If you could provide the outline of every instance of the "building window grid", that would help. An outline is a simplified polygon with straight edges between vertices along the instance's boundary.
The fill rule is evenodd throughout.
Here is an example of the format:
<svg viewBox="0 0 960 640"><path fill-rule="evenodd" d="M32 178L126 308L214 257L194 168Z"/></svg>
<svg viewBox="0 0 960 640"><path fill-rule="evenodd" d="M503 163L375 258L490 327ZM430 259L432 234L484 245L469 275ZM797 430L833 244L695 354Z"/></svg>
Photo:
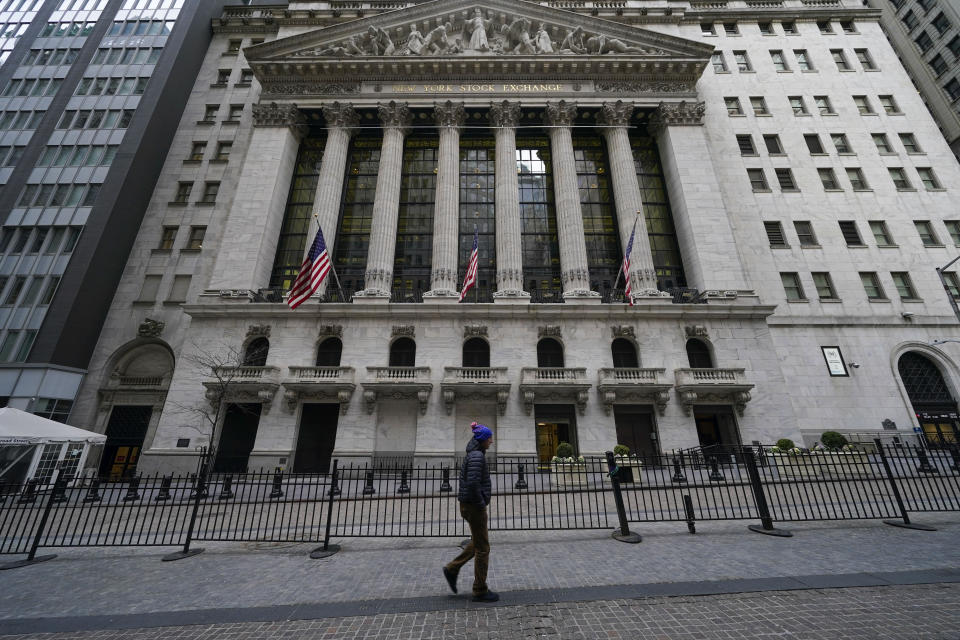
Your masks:
<svg viewBox="0 0 960 640"><path fill-rule="evenodd" d="M711 57L711 61L713 68L716 73L726 73L729 71L727 65L723 52L719 51L715 51Z"/></svg>
<svg viewBox="0 0 960 640"><path fill-rule="evenodd" d="M868 223L875 241L878 247L893 247L895 245L892 239L885 221L869 221Z"/></svg>
<svg viewBox="0 0 960 640"><path fill-rule="evenodd" d="M804 99L802 96L790 96L788 99L792 110L795 116L799 116L810 115Z"/></svg>
<svg viewBox="0 0 960 640"><path fill-rule="evenodd" d="M837 300L836 292L829 272L813 272L812 276L819 300Z"/></svg>
<svg viewBox="0 0 960 640"><path fill-rule="evenodd" d="M753 69L746 51L742 50L735 50L733 53L735 62L739 72L752 72Z"/></svg>
<svg viewBox="0 0 960 640"><path fill-rule="evenodd" d="M753 192L765 192L770 191L765 175L764 170L759 168L754 168L750 169L747 169L747 173Z"/></svg>
<svg viewBox="0 0 960 640"><path fill-rule="evenodd" d="M178 226L164 226L162 229L160 242L157 248L160 250L167 251L172 250L173 248L178 230Z"/></svg>
<svg viewBox="0 0 960 640"><path fill-rule="evenodd" d="M834 146L837 153L840 154L844 154L853 155L853 150L845 133L831 133L830 135L831 141Z"/></svg>
<svg viewBox="0 0 960 640"><path fill-rule="evenodd" d="M757 155L756 149L754 145L752 135L748 134L739 134L735 136L741 156L753 156Z"/></svg>
<svg viewBox="0 0 960 640"><path fill-rule="evenodd" d="M930 221L914 221L915 226L922 243L926 247L940 247L942 245L937 237Z"/></svg>
<svg viewBox="0 0 960 640"><path fill-rule="evenodd" d="M769 53L774 69L779 72L786 72L790 71L782 50L770 50Z"/></svg>
<svg viewBox="0 0 960 640"><path fill-rule="evenodd" d="M724 100L728 115L729 116L739 116L744 115L739 98L735 97L725 97Z"/></svg>
<svg viewBox="0 0 960 640"><path fill-rule="evenodd" d="M792 173L792 170L788 168L777 168L774 170L778 181L778 183L782 191L790 192L794 191L798 191L798 189Z"/></svg>
<svg viewBox="0 0 960 640"><path fill-rule="evenodd" d="M844 239L848 247L860 247L865 246L861 238L855 221L838 221L842 236Z"/></svg>
<svg viewBox="0 0 960 640"><path fill-rule="evenodd" d="M811 221L795 221L794 226L800 246L805 247L814 247L819 246Z"/></svg>
<svg viewBox="0 0 960 640"><path fill-rule="evenodd" d="M379 166L381 137L356 137L351 143L351 149L346 186L334 253L334 262L343 287L348 290L362 290L365 286L365 275L370 233L372 226L373 205ZM301 244L298 255L291 257L289 264L299 267L305 244ZM303 215L309 220L311 206L306 206ZM316 172L319 176L320 153L316 159ZM295 272L288 277L292 282ZM314 189L317 182L313 179Z"/></svg>
<svg viewBox="0 0 960 640"><path fill-rule="evenodd" d="M814 101L820 115L834 115L836 113L828 96L814 96Z"/></svg>
<svg viewBox="0 0 960 640"><path fill-rule="evenodd" d="M885 133L873 133L871 135L879 153L884 154L890 154L894 152Z"/></svg>
<svg viewBox="0 0 960 640"><path fill-rule="evenodd" d="M794 54L797 61L798 68L802 71L814 71L815 69L808 53L804 48L799 50L794 50Z"/></svg>
<svg viewBox="0 0 960 640"><path fill-rule="evenodd" d="M852 188L856 191L865 191L869 190L869 186L861 169L859 168L851 167L845 169L847 176Z"/></svg>
<svg viewBox="0 0 960 640"><path fill-rule="evenodd" d="M833 168L818 168L817 171L823 187L826 191L835 191L842 190L840 186Z"/></svg>
<svg viewBox="0 0 960 640"><path fill-rule="evenodd" d="M782 225L780 221L764 221L763 223L765 231L769 244L773 248L788 248Z"/></svg>
<svg viewBox="0 0 960 640"><path fill-rule="evenodd" d="M436 188L439 139L435 136L416 133L405 136L394 256L392 294L403 299L418 299L421 294L430 290L430 270L433 242L433 228Z"/></svg>
<svg viewBox="0 0 960 640"><path fill-rule="evenodd" d="M187 243L184 248L187 250L201 250L206 231L206 226L191 226L190 229Z"/></svg>
<svg viewBox="0 0 960 640"><path fill-rule="evenodd" d="M855 48L854 52L864 71L876 71L878 69L868 49L862 48Z"/></svg>
<svg viewBox="0 0 960 640"><path fill-rule="evenodd" d="M836 65L839 71L851 71L852 69L846 55L842 49L832 49L831 54Z"/></svg>
<svg viewBox="0 0 960 640"><path fill-rule="evenodd" d="M778 134L764 134L762 137L768 154L773 155L783 155L784 151Z"/></svg>
<svg viewBox="0 0 960 640"><path fill-rule="evenodd" d="M898 292L899 297L904 300L914 300L918 299L916 291L908 272L891 272L891 277Z"/></svg>
<svg viewBox="0 0 960 640"><path fill-rule="evenodd" d="M942 187L932 168L928 167L918 167L917 170L919 177L926 190L940 190Z"/></svg>
<svg viewBox="0 0 960 640"><path fill-rule="evenodd" d="M764 97L760 96L754 96L749 98L752 110L755 116L768 116L770 113Z"/></svg>
<svg viewBox="0 0 960 640"><path fill-rule="evenodd" d="M899 167L889 167L888 171L892 181L897 190L911 190L912 186L903 168Z"/></svg>
<svg viewBox="0 0 960 640"><path fill-rule="evenodd" d="M878 276L877 272L860 272L859 275L866 294L869 300L887 300Z"/></svg>
<svg viewBox="0 0 960 640"><path fill-rule="evenodd" d="M955 246L960 246L960 220L946 220L944 223L951 238Z"/></svg>
<svg viewBox="0 0 960 640"><path fill-rule="evenodd" d="M787 301L802 301L806 299L798 273L792 272L781 272L780 274Z"/></svg>

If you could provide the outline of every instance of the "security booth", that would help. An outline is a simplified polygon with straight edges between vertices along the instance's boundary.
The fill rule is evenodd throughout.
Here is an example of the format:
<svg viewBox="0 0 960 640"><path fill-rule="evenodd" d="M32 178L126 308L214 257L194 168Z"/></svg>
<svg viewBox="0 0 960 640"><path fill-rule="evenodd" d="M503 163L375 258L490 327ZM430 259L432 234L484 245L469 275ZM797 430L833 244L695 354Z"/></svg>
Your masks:
<svg viewBox="0 0 960 640"><path fill-rule="evenodd" d="M48 485L53 481L55 469L60 468L63 475L75 478L84 467L91 448L96 445L101 445L107 440L104 435L64 424L13 408L0 408L0 485L7 486L19 485L30 479L37 480L38 488Z"/></svg>

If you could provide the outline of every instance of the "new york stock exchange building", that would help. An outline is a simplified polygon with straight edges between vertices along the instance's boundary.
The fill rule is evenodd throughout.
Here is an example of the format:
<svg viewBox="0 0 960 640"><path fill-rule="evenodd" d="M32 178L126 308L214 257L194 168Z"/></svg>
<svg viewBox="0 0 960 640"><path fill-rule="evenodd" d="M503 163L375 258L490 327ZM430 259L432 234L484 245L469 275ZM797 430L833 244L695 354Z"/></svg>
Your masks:
<svg viewBox="0 0 960 640"><path fill-rule="evenodd" d="M623 443L639 454L790 438L812 444L822 431L955 433L958 345L930 343L959 335L949 298L960 294L953 272L942 285L934 268L952 259L960 242L959 167L877 23L879 12L851 0L545 2L454 0L384 3L363 1L231 7L212 25L215 33L174 139L73 416L108 434L104 469L135 465L142 472L193 469L196 448L216 441L220 471L280 467L297 472L326 471L333 456L356 455L448 460L463 450L472 420L493 428L496 454L550 457L564 440L587 456ZM283 302L320 224L335 269L313 297L293 311ZM476 285L459 299L475 236L479 253ZM629 303L621 271L630 235Z"/></svg>

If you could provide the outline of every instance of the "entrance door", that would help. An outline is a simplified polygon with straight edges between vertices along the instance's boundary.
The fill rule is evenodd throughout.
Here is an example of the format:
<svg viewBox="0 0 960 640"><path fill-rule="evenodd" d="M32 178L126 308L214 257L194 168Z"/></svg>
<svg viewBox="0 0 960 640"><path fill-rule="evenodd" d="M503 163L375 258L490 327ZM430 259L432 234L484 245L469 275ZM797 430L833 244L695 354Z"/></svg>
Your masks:
<svg viewBox="0 0 960 640"><path fill-rule="evenodd" d="M700 446L705 449L712 448L720 452L727 452L740 446L741 442L735 419L731 407L699 407L694 415Z"/></svg>
<svg viewBox="0 0 960 640"><path fill-rule="evenodd" d="M569 442L578 452L578 446L576 436L576 428L575 409L573 405L537 405L535 409L536 425L535 437L538 462L541 469L549 469L551 459L556 453L557 446L562 442Z"/></svg>
<svg viewBox="0 0 960 640"><path fill-rule="evenodd" d="M293 472L298 473L328 473L330 469L331 458L335 445L339 413L339 404L311 404L303 404L296 450L294 459Z"/></svg>
<svg viewBox="0 0 960 640"><path fill-rule="evenodd" d="M115 481L131 477L135 474L137 464L152 413L152 406L113 406L106 432L107 440L104 447L99 470L100 475Z"/></svg>
<svg viewBox="0 0 960 640"><path fill-rule="evenodd" d="M615 406L614 411L617 439L617 443L627 446L630 450L631 455L641 456L647 458L652 459L659 454L659 450L653 416L652 409L646 407L620 406Z"/></svg>
<svg viewBox="0 0 960 640"><path fill-rule="evenodd" d="M959 415L951 412L938 414L924 413L917 414L927 446L935 448L945 447L957 443L960 439Z"/></svg>
<svg viewBox="0 0 960 640"><path fill-rule="evenodd" d="M214 465L214 473L246 473L250 454L253 449L259 422L262 404L246 403L245 404L228 404L219 443L219 447Z"/></svg>

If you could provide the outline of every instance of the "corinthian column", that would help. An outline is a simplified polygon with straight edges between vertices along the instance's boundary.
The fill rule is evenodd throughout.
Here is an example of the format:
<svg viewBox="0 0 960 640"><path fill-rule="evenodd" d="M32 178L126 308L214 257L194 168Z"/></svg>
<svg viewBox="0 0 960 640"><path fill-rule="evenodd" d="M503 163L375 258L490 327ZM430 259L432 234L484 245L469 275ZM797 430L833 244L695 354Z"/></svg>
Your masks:
<svg viewBox="0 0 960 640"><path fill-rule="evenodd" d="M392 287L394 260L401 181L404 139L410 125L411 117L407 104L392 102L386 105L378 105L378 113L384 128L373 207L371 230L365 277L366 289L353 295L356 298L370 298L380 301L389 301Z"/></svg>
<svg viewBox="0 0 960 640"><path fill-rule="evenodd" d="M335 102L322 108L327 127L327 137L314 198L314 209L328 248L332 251L336 237L347 157L350 139L359 121L358 115L351 105ZM316 295L324 293L332 278L325 278ZM313 233L308 233L305 252L309 251Z"/></svg>
<svg viewBox="0 0 960 640"><path fill-rule="evenodd" d="M439 129L439 156L437 168L431 279L431 290L423 296L435 298L434 302L442 300L454 302L458 301L457 292L459 213L459 129L463 124L466 116L463 103L448 102L434 106L434 119Z"/></svg>
<svg viewBox="0 0 960 640"><path fill-rule="evenodd" d="M246 290L262 288L268 286L289 191L301 139L307 130L305 118L296 105L271 103L253 105L253 130L250 143L251 152L244 159L237 188L225 225L220 248L217 253L208 288L214 290L239 289Z"/></svg>
<svg viewBox="0 0 960 640"><path fill-rule="evenodd" d="M564 299L577 298L596 298L599 302L599 293L590 290L587 254L571 130L576 114L576 104L561 102L546 104L546 122L549 126L554 184L554 191Z"/></svg>
<svg viewBox="0 0 960 640"><path fill-rule="evenodd" d="M490 106L489 119L495 130L495 181L497 290L494 296L495 302L528 301L530 294L523 290L521 235L522 230L520 216L516 153L516 126L521 114L521 103L504 101Z"/></svg>
<svg viewBox="0 0 960 640"><path fill-rule="evenodd" d="M618 223L621 237L621 245L625 251L636 221L636 230L630 258L630 280L633 297L665 296L658 290L657 282L642 204L642 197L637 177L627 129L634 110L633 104L618 101L614 103L605 103L601 105L600 122L605 126L602 131L607 143Z"/></svg>

